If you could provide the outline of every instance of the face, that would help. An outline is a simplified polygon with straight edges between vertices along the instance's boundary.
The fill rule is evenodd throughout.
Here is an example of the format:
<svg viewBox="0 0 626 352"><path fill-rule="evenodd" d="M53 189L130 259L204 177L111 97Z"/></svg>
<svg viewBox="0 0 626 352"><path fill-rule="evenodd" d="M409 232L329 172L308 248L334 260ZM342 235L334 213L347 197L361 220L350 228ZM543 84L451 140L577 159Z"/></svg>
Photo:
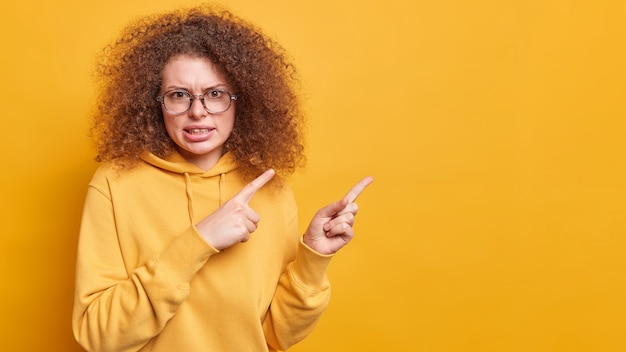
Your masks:
<svg viewBox="0 0 626 352"><path fill-rule="evenodd" d="M175 115L170 113L161 105L166 129L169 136L175 143L180 154L188 161L205 170L209 169L216 164L223 153L223 146L233 129L235 114L235 105L234 100L228 110L220 113L209 113L204 107L200 99L194 99L191 108L183 114ZM224 78L215 68L212 62L205 58L183 55L173 57L165 66L162 75L161 94L172 89L183 89L194 95L201 95L210 90L221 89L233 93L232 89Z"/></svg>

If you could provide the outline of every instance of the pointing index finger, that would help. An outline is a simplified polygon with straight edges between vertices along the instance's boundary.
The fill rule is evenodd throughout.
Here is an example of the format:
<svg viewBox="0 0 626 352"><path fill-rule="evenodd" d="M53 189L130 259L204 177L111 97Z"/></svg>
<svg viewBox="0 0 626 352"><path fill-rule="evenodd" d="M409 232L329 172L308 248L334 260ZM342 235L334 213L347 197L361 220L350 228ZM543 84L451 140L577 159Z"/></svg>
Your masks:
<svg viewBox="0 0 626 352"><path fill-rule="evenodd" d="M355 185L344 197L348 202L349 203L353 203L364 189L372 182L373 182L373 177L369 176L364 178Z"/></svg>
<svg viewBox="0 0 626 352"><path fill-rule="evenodd" d="M260 189L268 182L272 179L276 172L272 169L268 169L255 179L242 188L236 197L241 197L247 204L255 193Z"/></svg>

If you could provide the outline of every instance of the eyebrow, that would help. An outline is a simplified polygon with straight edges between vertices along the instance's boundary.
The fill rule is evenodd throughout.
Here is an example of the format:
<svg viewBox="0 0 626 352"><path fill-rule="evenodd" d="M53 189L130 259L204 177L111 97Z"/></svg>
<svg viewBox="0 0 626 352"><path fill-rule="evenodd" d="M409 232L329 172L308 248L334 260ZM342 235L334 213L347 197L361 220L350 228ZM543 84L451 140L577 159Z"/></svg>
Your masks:
<svg viewBox="0 0 626 352"><path fill-rule="evenodd" d="M223 83L218 83L220 84L213 85L209 87L203 89L202 92L205 92L211 90L229 90L229 86L227 84ZM184 86L180 85L171 85L166 87L165 88L164 86L163 91L167 91L177 89L184 90L190 92L191 92L191 90Z"/></svg>

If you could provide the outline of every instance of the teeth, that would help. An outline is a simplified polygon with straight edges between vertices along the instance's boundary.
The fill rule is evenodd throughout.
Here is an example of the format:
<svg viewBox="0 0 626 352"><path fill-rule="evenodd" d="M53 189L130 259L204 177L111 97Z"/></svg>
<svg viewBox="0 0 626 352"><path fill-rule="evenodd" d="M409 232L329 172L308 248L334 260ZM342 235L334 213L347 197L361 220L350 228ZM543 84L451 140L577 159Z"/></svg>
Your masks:
<svg viewBox="0 0 626 352"><path fill-rule="evenodd" d="M210 131L207 129L201 129L197 128L199 129L191 129L187 131L191 134L202 134L207 133Z"/></svg>

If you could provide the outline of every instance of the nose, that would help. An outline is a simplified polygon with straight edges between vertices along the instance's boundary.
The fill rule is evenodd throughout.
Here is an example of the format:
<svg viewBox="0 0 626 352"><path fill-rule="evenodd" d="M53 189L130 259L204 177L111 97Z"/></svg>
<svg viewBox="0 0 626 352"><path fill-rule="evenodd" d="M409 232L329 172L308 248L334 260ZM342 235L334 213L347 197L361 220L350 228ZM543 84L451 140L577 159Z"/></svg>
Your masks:
<svg viewBox="0 0 626 352"><path fill-rule="evenodd" d="M203 119L207 117L208 113L204 107L204 106L201 99L197 97L195 97L192 102L190 108L188 112L190 117L194 119Z"/></svg>

